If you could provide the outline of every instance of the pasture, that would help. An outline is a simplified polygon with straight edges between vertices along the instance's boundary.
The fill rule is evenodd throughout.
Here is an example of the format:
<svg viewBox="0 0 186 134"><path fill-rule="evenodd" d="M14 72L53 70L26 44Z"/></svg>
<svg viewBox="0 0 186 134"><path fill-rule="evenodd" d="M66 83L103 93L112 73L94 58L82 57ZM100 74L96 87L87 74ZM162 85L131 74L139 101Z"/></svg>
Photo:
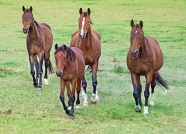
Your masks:
<svg viewBox="0 0 186 134"><path fill-rule="evenodd" d="M144 0L141 1L137 0L128 1L124 0L64 0L61 1L57 0L48 1L50 0L21 0L17 1L9 0L0 0L1 17L0 26L0 133L38 133L42 134L51 133L97 133L104 134L137 133L177 133L182 134L186 132L186 102L185 104L186 86L186 26L185 27L186 20L186 0L158 0L154 1ZM39 22L46 22L51 26L54 38L51 54L52 65L55 70L54 49L55 43L69 45L71 40L71 35L78 27L79 8L82 7L84 11L91 8L91 18L93 22L92 29L96 30L102 37L101 44L102 54L99 62L98 81L98 90L100 101L95 105L89 104L88 108L81 106L80 110L75 110L75 119L71 120L65 113L61 104L59 97L60 93L59 80L55 73L49 76L49 85L43 85L42 93L33 87L26 45L26 36L22 31L22 6L28 7L33 6L33 11L34 19ZM164 64L159 73L170 83L170 90L163 89L158 85L155 89L155 107L149 107L149 115L144 117L143 113L136 113L134 109L134 103L133 92L130 74L126 64L126 58L130 43L130 22L132 18L137 24L142 19L144 34L155 37L159 42L164 55ZM91 73L86 70L87 90L89 101L92 93ZM142 102L144 106L144 97L143 93L145 84L144 78L142 78Z"/></svg>

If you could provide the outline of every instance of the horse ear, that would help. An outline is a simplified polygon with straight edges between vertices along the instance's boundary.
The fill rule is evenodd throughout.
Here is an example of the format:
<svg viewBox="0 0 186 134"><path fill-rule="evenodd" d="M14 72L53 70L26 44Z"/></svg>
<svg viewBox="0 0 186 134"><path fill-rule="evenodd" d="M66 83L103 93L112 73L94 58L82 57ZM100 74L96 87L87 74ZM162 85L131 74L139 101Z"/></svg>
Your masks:
<svg viewBox="0 0 186 134"><path fill-rule="evenodd" d="M91 10L90 12L90 8L88 8L87 11L90 16Z"/></svg>
<svg viewBox="0 0 186 134"><path fill-rule="evenodd" d="M134 25L134 22L132 18L130 25L132 26L130 27L134 27L135 23Z"/></svg>
<svg viewBox="0 0 186 134"><path fill-rule="evenodd" d="M81 15L83 12L82 8L79 9L79 14Z"/></svg>
<svg viewBox="0 0 186 134"><path fill-rule="evenodd" d="M55 44L55 50L59 49L58 48L58 44Z"/></svg>
<svg viewBox="0 0 186 134"><path fill-rule="evenodd" d="M138 24L142 27L140 28L143 28L143 23L140 19L140 24Z"/></svg>
<svg viewBox="0 0 186 134"><path fill-rule="evenodd" d="M25 10L25 7L23 5L22 9L24 13Z"/></svg>
<svg viewBox="0 0 186 134"><path fill-rule="evenodd" d="M33 9L32 6L30 6L30 10L32 13Z"/></svg>

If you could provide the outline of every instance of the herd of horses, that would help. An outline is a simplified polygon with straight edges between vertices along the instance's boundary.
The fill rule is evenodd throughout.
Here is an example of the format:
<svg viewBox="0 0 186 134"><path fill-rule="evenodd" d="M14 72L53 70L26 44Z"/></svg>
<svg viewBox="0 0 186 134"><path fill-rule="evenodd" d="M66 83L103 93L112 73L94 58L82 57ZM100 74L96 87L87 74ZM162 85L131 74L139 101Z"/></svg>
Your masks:
<svg viewBox="0 0 186 134"><path fill-rule="evenodd" d="M97 91L97 75L99 59L101 55L101 37L95 30L91 29L92 22L90 17L91 11L88 7L87 12L83 12L82 8L80 8L79 13L80 15L78 20L79 26L78 24L79 29L72 34L72 38L71 40L70 47L66 46L67 45L58 46L58 44L55 45L55 54L54 52L56 67L57 69L56 74L60 79L60 90L61 88L60 99L64 109L66 113L69 117L74 118L74 103L76 99L76 108L79 108L80 102L80 97L81 85L83 89L82 91L84 99L83 105L88 105L87 95L86 91L87 83L85 77L85 66L87 65L91 68L92 76L92 81L93 91L91 101L92 103L96 103L99 99ZM168 83L162 78L158 72L163 64L163 55L159 45L158 41L152 37L148 36L144 36L143 27L143 23L141 20L139 24L135 24L132 19L130 24L132 29L130 35L130 48L127 55L127 65L129 70L130 70L133 87L133 96L135 100L135 111L140 113L142 108L141 95L142 87L140 83L140 76L146 76L146 84L144 92L145 99L144 114L148 114L148 101L150 94L149 88L151 85L151 96L153 97L155 87L157 82L168 90ZM50 59L50 51L52 47L53 41L53 37L50 26L45 23L39 23L35 21L32 13L33 9L32 6L29 8L22 7L22 8L23 12L22 18L23 28L23 33L27 34L26 41L30 65L30 72L32 76L33 80L33 85L38 88L38 90L42 91L42 84L43 60L45 63L45 67L44 82L48 85L47 74L49 69L49 73L54 73ZM68 101L68 107L65 103L65 99L64 94L65 88L67 89ZM150 102L151 105L154 105L153 98ZM75 92L77 92L77 98L75 98Z"/></svg>

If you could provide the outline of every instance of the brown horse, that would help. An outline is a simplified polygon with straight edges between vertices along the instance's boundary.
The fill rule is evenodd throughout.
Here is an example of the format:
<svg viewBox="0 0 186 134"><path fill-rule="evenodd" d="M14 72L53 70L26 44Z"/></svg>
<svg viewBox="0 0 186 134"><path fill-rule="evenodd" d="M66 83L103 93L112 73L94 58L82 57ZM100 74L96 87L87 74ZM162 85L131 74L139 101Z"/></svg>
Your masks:
<svg viewBox="0 0 186 134"><path fill-rule="evenodd" d="M32 76L33 80L33 84L36 88L37 86L39 90L42 90L42 68L43 60L45 60L45 73L44 77L45 79L45 83L48 84L47 68L49 68L49 73L51 73L53 72L52 65L50 61L50 51L52 46L53 40L53 35L52 35L50 26L45 23L38 24L34 19L33 17L32 10L33 10L32 5L29 9L25 9L24 5L22 8L23 12L22 18L23 28L23 33L27 34L26 42L27 46L31 71L30 72ZM36 79L35 76L34 65L35 63L36 71ZM39 64L37 60L37 59L37 55L39 58Z"/></svg>
<svg viewBox="0 0 186 134"><path fill-rule="evenodd" d="M130 41L131 43L129 51L127 57L127 64L129 71L130 69L131 76L134 92L133 91L133 96L135 100L136 107L135 108L136 112L141 112L142 103L141 100L141 95L142 87L140 83L140 76L145 76L146 78L146 85L144 93L145 99L144 114L148 114L148 99L150 94L149 91L149 87L151 84L151 92L152 98L154 93L154 89L156 85L156 81L167 89L168 89L168 85L164 79L160 76L158 72L159 70L162 66L164 61L162 52L158 43L157 40L152 37L148 36L144 36L143 27L143 23L141 20L139 24L134 24L134 20L131 20L131 25L132 29L130 35ZM151 103L153 106L154 104L153 99Z"/></svg>
<svg viewBox="0 0 186 134"><path fill-rule="evenodd" d="M74 110L75 92L75 88L77 92L76 108L80 108L79 107L80 102L79 95L81 88L81 80L84 76L85 63L83 55L83 53L79 48L73 47L68 47L65 45L64 45L60 47L59 48L57 44L55 46L55 57L57 69L56 75L59 77L60 77L60 86L61 90L60 99L65 110L67 115L68 115L72 118L74 118L74 114L73 116ZM65 103L64 94L65 86L66 86L69 99L68 104L68 109ZM70 87L70 82L71 84L71 90Z"/></svg>
<svg viewBox="0 0 186 134"><path fill-rule="evenodd" d="M82 8L80 8L79 11L80 16L78 20L79 24L79 30L78 30L72 34L72 39L70 45L70 46L75 47L77 47L81 49L84 55L85 63L85 64L90 66L92 70L92 80L93 92L91 101L94 103L96 103L99 98L97 92L96 88L97 86L97 78L98 64L101 53L101 36L95 31L91 29L91 26L92 22L90 18L90 14L91 12L89 8L88 8L87 12L83 12ZM86 93L87 82L86 81L84 76L82 80L82 84L84 91L85 95Z"/></svg>

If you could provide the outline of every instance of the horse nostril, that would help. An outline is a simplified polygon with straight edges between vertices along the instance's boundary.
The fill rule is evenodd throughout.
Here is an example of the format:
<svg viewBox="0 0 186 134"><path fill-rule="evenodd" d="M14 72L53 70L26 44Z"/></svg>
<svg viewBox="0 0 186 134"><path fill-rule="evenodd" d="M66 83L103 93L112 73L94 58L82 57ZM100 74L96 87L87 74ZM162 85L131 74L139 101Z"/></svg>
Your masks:
<svg viewBox="0 0 186 134"><path fill-rule="evenodd" d="M139 50L136 50L135 54L136 53L137 56L139 54Z"/></svg>
<svg viewBox="0 0 186 134"><path fill-rule="evenodd" d="M139 50L137 49L135 50L131 50L131 55L134 57L138 57L139 55Z"/></svg>
<svg viewBox="0 0 186 134"><path fill-rule="evenodd" d="M28 29L24 29L23 27L23 33L26 33L24 34L28 33Z"/></svg>

